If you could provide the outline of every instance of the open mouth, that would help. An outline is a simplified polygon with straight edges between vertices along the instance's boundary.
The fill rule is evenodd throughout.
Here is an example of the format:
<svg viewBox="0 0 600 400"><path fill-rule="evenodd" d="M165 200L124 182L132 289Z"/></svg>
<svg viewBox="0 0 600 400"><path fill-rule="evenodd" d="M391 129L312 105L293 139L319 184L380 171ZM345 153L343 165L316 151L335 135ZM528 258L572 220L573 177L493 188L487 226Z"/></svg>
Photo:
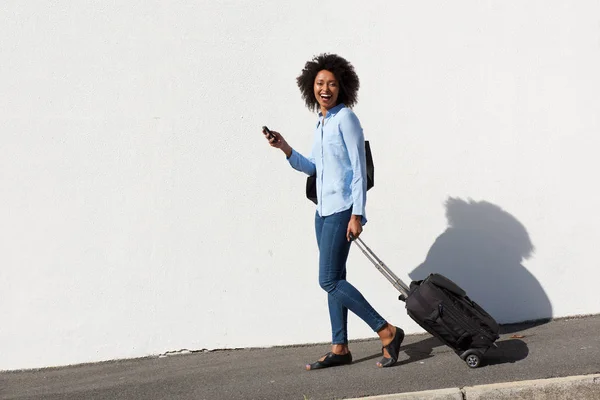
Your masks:
<svg viewBox="0 0 600 400"><path fill-rule="evenodd" d="M322 100L326 102L330 100L332 96L328 94L321 94L320 96Z"/></svg>

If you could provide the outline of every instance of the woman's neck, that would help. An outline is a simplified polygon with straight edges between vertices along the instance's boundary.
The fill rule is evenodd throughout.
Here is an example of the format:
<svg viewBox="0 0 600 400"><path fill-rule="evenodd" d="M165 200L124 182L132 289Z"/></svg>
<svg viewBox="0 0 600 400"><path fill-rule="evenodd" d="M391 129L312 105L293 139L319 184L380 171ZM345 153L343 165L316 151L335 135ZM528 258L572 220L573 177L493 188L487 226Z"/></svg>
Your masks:
<svg viewBox="0 0 600 400"><path fill-rule="evenodd" d="M325 118L327 114L329 109L325 108L326 107L321 107L321 112L324 118ZM334 105L335 106L330 107L330 109L335 107L341 103L338 103Z"/></svg>

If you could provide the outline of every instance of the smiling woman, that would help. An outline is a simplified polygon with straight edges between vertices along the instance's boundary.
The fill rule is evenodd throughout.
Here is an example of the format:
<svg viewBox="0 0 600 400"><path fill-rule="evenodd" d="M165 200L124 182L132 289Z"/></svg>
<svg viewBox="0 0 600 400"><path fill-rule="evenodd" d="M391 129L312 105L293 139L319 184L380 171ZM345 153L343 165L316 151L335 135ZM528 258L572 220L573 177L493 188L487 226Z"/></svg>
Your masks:
<svg viewBox="0 0 600 400"><path fill-rule="evenodd" d="M278 132L264 130L264 134L271 146L283 150L292 168L310 175L316 174L317 208L315 216L315 230L319 253L319 285L326 291L332 332L332 350L314 363L306 365L307 370L350 364L353 360L348 345L347 321L348 309L356 314L378 334L383 346L383 358L376 364L380 367L389 367L396 363L404 332L383 319L355 287L346 280L346 262L350 248L352 237L356 238L360 235L367 220L365 211L367 186L366 157L363 131L358 118L351 109L356 103L359 86L359 79L352 65L346 59L334 54L322 54L307 62L297 82L307 108L318 113L319 119L314 132L314 140L310 156L306 157L294 150Z"/></svg>
<svg viewBox="0 0 600 400"><path fill-rule="evenodd" d="M327 70L322 70L316 75L314 86L314 95L322 109L323 116L326 116L328 109L333 107L337 102L339 94L339 84L333 73Z"/></svg>
<svg viewBox="0 0 600 400"><path fill-rule="evenodd" d="M317 78L321 71L329 72L335 78L338 88L338 103L342 103L351 109L357 102L357 97L360 84L359 79L352 65L348 61L341 57L334 54L323 54L316 57L311 61L307 62L300 76L297 77L296 81L306 105L311 110L317 111L323 106L318 100L316 90Z"/></svg>

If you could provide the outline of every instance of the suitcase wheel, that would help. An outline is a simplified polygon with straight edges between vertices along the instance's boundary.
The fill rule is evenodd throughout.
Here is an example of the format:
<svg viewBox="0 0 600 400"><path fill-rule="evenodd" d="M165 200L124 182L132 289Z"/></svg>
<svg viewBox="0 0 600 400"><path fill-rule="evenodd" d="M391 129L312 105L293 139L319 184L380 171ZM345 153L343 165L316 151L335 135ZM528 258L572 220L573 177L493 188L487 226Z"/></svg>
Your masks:
<svg viewBox="0 0 600 400"><path fill-rule="evenodd" d="M482 355L478 350L471 349L462 354L461 357L464 360L468 367L472 368L476 368L480 366Z"/></svg>

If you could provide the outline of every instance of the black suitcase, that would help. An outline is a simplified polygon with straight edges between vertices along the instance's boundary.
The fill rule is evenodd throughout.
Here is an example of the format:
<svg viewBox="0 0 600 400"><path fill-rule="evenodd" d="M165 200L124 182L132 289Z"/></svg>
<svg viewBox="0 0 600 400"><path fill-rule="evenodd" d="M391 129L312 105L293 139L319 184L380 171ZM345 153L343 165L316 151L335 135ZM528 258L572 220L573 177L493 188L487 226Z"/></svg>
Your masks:
<svg viewBox="0 0 600 400"><path fill-rule="evenodd" d="M421 281L412 281L409 287L403 282L383 263L361 239L357 237L354 241L365 255L377 268L401 293L399 299L405 302L408 315L424 329L454 350L456 354L464 360L469 367L474 368L479 366L484 354L490 347L495 346L495 342L499 337L498 333L499 327L496 321L484 310L467 296L464 290L449 279L439 274L431 274L425 279Z"/></svg>

